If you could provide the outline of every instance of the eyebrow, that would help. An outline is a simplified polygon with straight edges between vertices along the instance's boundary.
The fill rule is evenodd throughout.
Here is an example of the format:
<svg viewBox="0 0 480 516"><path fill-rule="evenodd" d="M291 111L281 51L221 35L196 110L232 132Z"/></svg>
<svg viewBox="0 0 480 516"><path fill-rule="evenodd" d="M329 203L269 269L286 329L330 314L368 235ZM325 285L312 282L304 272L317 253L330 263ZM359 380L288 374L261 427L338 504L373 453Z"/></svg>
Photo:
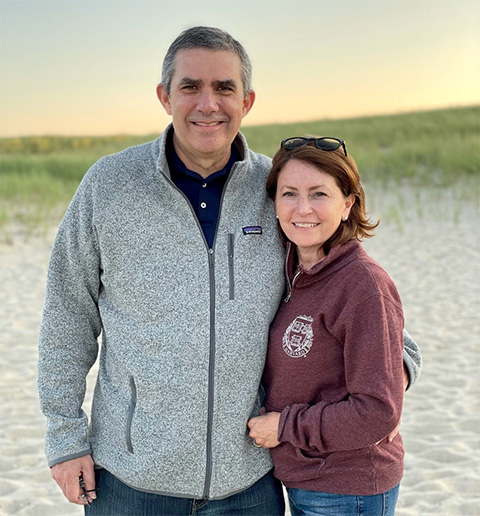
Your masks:
<svg viewBox="0 0 480 516"><path fill-rule="evenodd" d="M235 80L231 79L227 79L225 80L221 80L213 81L213 86L217 88L228 88L237 89L237 84ZM188 77L184 77L179 81L179 86L189 85L190 86L195 86L199 87L204 84L202 80L193 79Z"/></svg>
<svg viewBox="0 0 480 516"><path fill-rule="evenodd" d="M191 78L185 77L181 79L179 83L179 86L188 85L200 86L202 83L202 81L193 79Z"/></svg>
<svg viewBox="0 0 480 516"><path fill-rule="evenodd" d="M228 79L226 80L216 81L215 80L213 84L217 87L225 88L226 87L234 89L237 89L237 83L232 79Z"/></svg>
<svg viewBox="0 0 480 516"><path fill-rule="evenodd" d="M321 184L317 185L316 185L309 188L309 191L311 191L319 189L327 189L329 188L325 185ZM287 188L288 189L297 191L298 189L298 188L293 186L283 185L282 188L283 189Z"/></svg>

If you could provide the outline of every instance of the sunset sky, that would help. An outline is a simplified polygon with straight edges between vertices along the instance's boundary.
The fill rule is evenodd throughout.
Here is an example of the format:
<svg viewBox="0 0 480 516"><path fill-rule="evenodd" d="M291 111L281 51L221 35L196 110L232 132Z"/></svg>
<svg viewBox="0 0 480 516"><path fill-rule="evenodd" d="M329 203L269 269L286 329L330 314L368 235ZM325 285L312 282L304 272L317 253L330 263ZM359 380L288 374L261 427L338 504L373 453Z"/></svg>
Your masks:
<svg viewBox="0 0 480 516"><path fill-rule="evenodd" d="M256 104L245 120L244 125L345 117L464 105L480 104L480 2L472 0L306 0L295 2L291 0L118 0L101 1L79 0L0 0L0 137L46 134L77 135L160 133L169 121L155 95L155 88L160 79L162 60L170 43L183 30L194 25L217 26L228 31L245 46L253 62L253 84L257 95Z"/></svg>

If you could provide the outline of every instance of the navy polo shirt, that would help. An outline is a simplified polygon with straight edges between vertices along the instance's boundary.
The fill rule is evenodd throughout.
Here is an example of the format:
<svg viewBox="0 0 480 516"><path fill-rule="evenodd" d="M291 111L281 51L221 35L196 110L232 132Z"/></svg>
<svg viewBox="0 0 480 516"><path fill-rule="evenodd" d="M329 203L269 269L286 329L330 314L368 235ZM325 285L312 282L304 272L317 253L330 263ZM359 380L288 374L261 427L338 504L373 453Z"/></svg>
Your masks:
<svg viewBox="0 0 480 516"><path fill-rule="evenodd" d="M205 236L209 248L213 247L213 241L218 219L222 193L232 167L235 162L241 160L240 154L234 143L232 143L231 150L231 156L224 168L204 178L197 173L188 169L180 159L175 151L173 143L173 130L168 137L166 148L166 154L173 183L184 193L190 202L197 216Z"/></svg>

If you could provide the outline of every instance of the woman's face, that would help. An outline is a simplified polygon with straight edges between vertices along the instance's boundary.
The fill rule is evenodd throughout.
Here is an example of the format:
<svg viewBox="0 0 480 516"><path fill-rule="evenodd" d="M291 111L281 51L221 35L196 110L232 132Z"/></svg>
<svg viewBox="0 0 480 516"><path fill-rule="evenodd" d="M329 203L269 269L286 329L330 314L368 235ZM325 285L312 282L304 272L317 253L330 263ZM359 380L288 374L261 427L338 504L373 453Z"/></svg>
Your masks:
<svg viewBox="0 0 480 516"><path fill-rule="evenodd" d="M279 174L275 202L276 213L282 229L289 240L296 244L300 263L313 265L325 255L321 250L325 242L335 233L343 218L347 217L354 202L353 194L347 197L343 195L334 178L309 164L298 160L293 159L288 161Z"/></svg>

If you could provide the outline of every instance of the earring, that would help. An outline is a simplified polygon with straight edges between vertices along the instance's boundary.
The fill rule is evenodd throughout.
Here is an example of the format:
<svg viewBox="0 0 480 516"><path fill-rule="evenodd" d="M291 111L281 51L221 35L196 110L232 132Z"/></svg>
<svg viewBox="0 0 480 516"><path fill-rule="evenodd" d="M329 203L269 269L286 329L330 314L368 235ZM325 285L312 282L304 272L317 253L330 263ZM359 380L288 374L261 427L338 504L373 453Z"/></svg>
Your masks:
<svg viewBox="0 0 480 516"><path fill-rule="evenodd" d="M276 219L279 219L279 216L277 215L275 215Z"/></svg>
<svg viewBox="0 0 480 516"><path fill-rule="evenodd" d="M342 219L344 222L348 220L348 215L347 215L342 218Z"/></svg>

